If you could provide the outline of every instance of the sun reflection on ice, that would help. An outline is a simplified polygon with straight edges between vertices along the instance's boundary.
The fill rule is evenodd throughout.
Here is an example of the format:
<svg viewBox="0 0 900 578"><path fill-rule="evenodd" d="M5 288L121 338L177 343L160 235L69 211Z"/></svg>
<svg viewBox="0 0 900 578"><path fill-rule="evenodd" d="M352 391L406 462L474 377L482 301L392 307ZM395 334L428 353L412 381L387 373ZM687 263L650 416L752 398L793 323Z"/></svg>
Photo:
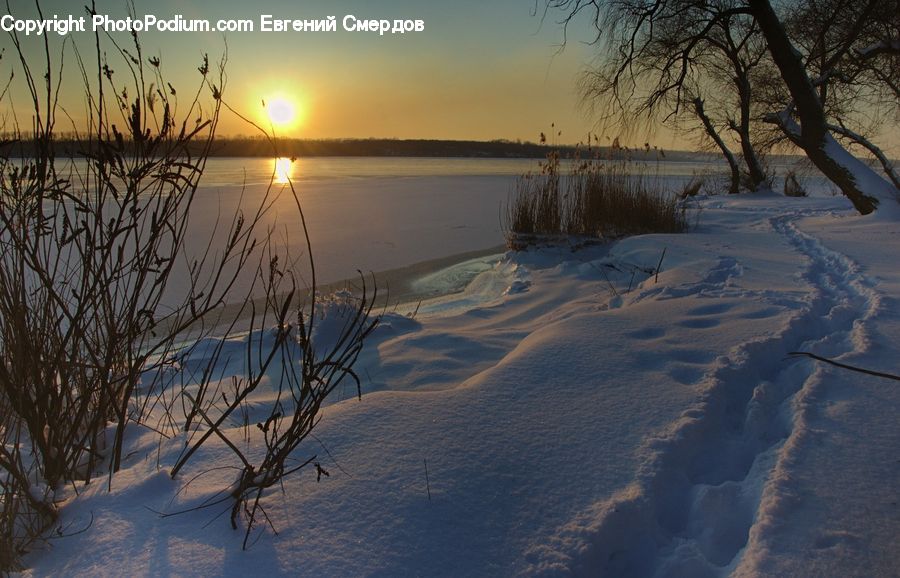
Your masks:
<svg viewBox="0 0 900 578"><path fill-rule="evenodd" d="M274 169L275 183L280 184L288 184L293 178L293 159L285 157L279 157L274 159Z"/></svg>

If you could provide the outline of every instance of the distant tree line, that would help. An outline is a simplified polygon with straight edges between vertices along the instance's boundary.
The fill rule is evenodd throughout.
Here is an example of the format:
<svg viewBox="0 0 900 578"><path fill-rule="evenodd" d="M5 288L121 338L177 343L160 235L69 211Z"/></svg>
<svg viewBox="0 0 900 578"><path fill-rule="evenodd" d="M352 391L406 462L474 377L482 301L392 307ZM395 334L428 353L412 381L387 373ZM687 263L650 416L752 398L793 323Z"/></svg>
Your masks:
<svg viewBox="0 0 900 578"><path fill-rule="evenodd" d="M552 145L504 140L483 141L465 140L399 139L374 138L370 139L278 139L279 152L284 156L305 157L418 157L451 158L544 158L552 151L565 158L580 155L598 155L604 158L635 158L639 160L666 158L673 160L695 158L683 152L663 152L648 145L642 148L630 149L616 145L605 147L591 147L567 145ZM208 153L212 157L272 157L272 144L264 139L252 137L223 137L215 140ZM61 137L55 144L57 152L65 156L85 157L95 153L87 149L92 145L83 140ZM32 156L31 143L0 138L0 151L12 156Z"/></svg>

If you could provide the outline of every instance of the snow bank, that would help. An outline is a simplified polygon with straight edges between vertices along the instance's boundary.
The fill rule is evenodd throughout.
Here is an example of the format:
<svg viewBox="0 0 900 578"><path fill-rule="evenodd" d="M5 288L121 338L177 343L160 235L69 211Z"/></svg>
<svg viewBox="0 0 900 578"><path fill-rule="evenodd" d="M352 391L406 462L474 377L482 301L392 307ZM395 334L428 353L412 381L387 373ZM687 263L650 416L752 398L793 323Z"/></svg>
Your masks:
<svg viewBox="0 0 900 578"><path fill-rule="evenodd" d="M889 382L786 356L798 349L896 373L900 335L900 277L894 261L900 227L854 216L843 198L786 199L745 197L705 199L700 228L688 235L649 235L579 250L557 247L506 255L497 263L484 263L464 292L402 311L390 312L367 346L356 369L364 381L362 401L349 391L330 405L302 455L316 454L331 476L317 483L313 471L292 477L263 501L278 535L263 530L250 550L240 551L241 534L230 529L223 506L177 516L159 517L209 501L235 479L227 450L211 443L176 481L165 474L184 439L159 440L153 432L134 430L126 462L111 491L96 483L67 498L61 521L70 536L52 541L26 559L30 575L144 575L148 574L386 576L599 575L603 576L884 575L898 568L900 525L897 507L900 388ZM325 335L340 316L327 314L317 330ZM325 312L340 313L339 301Z"/></svg>

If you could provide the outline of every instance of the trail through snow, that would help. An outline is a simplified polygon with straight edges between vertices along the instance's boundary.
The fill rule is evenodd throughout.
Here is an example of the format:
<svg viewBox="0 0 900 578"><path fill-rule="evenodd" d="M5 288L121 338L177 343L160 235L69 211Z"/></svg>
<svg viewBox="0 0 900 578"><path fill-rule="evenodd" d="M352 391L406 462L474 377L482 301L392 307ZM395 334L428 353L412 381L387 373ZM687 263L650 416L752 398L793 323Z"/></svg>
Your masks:
<svg viewBox="0 0 900 578"><path fill-rule="evenodd" d="M564 527L562 536L578 535L583 544L564 566L578 575L703 577L731 573L753 575L760 571L758 551L766 540L767 526L776 526L796 500L790 474L796 448L814 437L808 422L809 399L816 394L824 375L833 370L802 359L787 360L789 352L804 351L835 359L871 348L868 322L880 311L881 296L850 257L827 248L820 240L799 230L797 222L809 214L801 212L768 219L773 229L807 262L802 275L810 290L805 304L794 312L783 329L762 339L755 338L739 346L708 375L706 392L665 435L650 442L653 452L634 484L613 499L597 505L585 518ZM742 273L738 261L722 257L699 283L664 292L669 295L726 294L732 279ZM692 311L700 315L724 312L728 305L712 305ZM707 324L700 318L688 325L701 328Z"/></svg>
<svg viewBox="0 0 900 578"><path fill-rule="evenodd" d="M90 530L61 540L29 559L32 574L245 574L360 576L712 576L798 575L895 575L900 564L900 512L898 508L900 387L787 354L800 350L896 373L900 346L900 274L895 267L900 225L851 216L843 199L750 198L706 199L700 229L687 235L649 235L574 251L560 246L507 255L494 265L479 262L479 273L463 292L420 305L415 319L391 311L360 358L359 374L367 377L361 402L350 391L327 407L316 437L302 452L317 453L332 476L317 484L310 474L287 479L283 494L271 494L265 503L279 534L263 533L251 551L241 553L237 535L215 516L159 518L149 511L196 505L230 483L225 448L210 444L184 478L204 474L189 485L157 473L179 449L179 439L160 443L148 432L133 436L134 447L111 493L94 484L63 508L63 522L76 527L93 518ZM662 271L653 271L666 248Z"/></svg>

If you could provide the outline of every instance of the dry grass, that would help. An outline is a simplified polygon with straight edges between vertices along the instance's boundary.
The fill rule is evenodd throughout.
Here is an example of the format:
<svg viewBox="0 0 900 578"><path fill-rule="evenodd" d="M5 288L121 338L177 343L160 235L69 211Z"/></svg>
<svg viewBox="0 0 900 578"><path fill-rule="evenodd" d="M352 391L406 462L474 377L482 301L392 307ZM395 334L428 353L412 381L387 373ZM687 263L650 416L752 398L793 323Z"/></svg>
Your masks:
<svg viewBox="0 0 900 578"><path fill-rule="evenodd" d="M687 231L688 225L685 209L676 196L655 190L644 176L635 171L629 161L575 161L567 174L561 174L559 156L552 152L537 174L528 173L517 180L514 193L506 207L504 226L507 242L511 249L520 249L539 237L574 236L606 239L648 233L675 233Z"/></svg>

